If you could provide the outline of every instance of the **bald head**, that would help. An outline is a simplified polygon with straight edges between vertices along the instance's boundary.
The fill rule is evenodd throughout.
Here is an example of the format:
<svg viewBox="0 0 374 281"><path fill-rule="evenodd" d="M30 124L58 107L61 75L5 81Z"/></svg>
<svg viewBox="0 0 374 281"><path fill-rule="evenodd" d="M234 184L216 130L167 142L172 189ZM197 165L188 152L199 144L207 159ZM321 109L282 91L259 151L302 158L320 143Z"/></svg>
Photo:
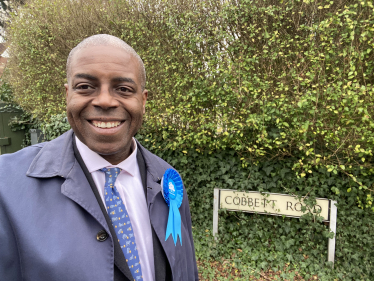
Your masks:
<svg viewBox="0 0 374 281"><path fill-rule="evenodd" d="M73 62L74 54L78 51L88 47L97 46L108 46L117 47L125 50L129 54L133 56L137 60L139 67L140 71L139 75L140 75L141 86L143 91L145 89L146 79L146 73L144 65L142 60L132 47L126 43L122 40L114 36L106 34L98 34L89 37L80 42L79 44L70 51L67 61L66 68L67 75L67 79L69 82L72 60Z"/></svg>

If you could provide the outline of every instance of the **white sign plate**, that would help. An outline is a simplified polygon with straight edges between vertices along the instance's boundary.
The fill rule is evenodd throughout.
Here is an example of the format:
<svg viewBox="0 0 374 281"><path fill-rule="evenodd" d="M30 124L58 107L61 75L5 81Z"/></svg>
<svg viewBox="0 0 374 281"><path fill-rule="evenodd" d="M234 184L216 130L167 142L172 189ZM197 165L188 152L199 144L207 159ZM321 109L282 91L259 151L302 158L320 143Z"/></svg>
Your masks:
<svg viewBox="0 0 374 281"><path fill-rule="evenodd" d="M219 207L220 209L224 208L233 211L252 212L264 214L294 217L300 217L309 211L315 214L320 211L319 215L323 217L324 221L329 221L329 199L316 199L317 203L312 210L306 209L306 212L302 212L302 206L306 206L302 201L293 196L283 194L269 193L263 193L252 191L244 192L233 190L222 190L221 188L219 196Z"/></svg>

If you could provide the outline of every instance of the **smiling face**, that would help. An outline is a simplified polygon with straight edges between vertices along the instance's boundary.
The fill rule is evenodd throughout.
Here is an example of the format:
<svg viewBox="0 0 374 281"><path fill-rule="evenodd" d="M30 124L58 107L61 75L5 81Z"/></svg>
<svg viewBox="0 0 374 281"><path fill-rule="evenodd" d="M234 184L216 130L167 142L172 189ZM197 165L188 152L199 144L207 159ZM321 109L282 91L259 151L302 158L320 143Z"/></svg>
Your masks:
<svg viewBox="0 0 374 281"><path fill-rule="evenodd" d="M148 92L141 89L140 70L137 60L121 48L110 46L92 46L80 50L74 54L70 68L69 82L65 86L66 90L67 112L68 121L77 137L92 150L96 152L112 164L117 164L127 158L130 152L132 138L141 126Z"/></svg>

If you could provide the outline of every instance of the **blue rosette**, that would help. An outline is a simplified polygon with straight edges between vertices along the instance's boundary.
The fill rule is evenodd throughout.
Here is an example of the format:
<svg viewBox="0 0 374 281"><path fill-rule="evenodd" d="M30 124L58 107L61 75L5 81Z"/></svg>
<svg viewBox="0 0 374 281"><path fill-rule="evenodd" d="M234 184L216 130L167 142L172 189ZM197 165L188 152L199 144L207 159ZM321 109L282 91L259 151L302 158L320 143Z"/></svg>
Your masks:
<svg viewBox="0 0 374 281"><path fill-rule="evenodd" d="M181 206L183 198L183 183L181 178L175 170L171 169L167 169L163 177L161 182L163 195L166 202L169 207L169 213L167 227L166 231L165 242L171 234L176 246L178 235L180 239L180 243L182 246L181 222L181 218L179 208Z"/></svg>

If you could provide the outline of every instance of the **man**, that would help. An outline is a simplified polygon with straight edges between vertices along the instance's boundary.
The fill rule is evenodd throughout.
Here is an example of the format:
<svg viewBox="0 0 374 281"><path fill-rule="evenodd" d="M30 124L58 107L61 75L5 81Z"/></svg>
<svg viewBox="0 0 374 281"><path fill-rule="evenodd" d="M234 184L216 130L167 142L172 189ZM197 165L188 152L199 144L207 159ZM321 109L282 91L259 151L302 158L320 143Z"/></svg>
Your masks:
<svg viewBox="0 0 374 281"><path fill-rule="evenodd" d="M166 237L169 210L162 193L161 180L166 170L172 167L140 145L133 137L141 125L148 93L145 87L145 72L143 62L133 49L120 39L109 35L94 35L84 40L71 51L67 63L67 81L66 87L67 116L72 129L53 141L32 146L13 154L0 156L0 280L8 281L27 280L65 280L89 281L118 280L198 280L197 270L191 228L191 221L187 195L183 187L183 200L179 208L181 219L181 236L175 242L173 236Z"/></svg>

